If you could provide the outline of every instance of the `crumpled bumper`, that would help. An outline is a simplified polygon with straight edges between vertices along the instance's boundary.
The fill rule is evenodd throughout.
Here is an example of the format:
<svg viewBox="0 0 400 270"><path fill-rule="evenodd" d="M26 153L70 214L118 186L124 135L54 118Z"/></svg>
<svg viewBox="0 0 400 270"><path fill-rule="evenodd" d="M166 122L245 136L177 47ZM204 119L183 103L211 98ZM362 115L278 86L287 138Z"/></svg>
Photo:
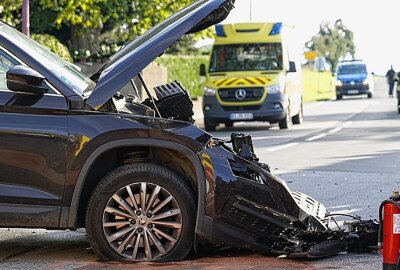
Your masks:
<svg viewBox="0 0 400 270"><path fill-rule="evenodd" d="M272 174L256 158L253 160L244 158L225 145L221 144L214 147L207 148L199 153L204 169L206 177L205 212L204 224L198 236L214 242L221 242L234 247L245 248L281 255L315 258L333 255L347 248L347 240L350 234L344 230L330 230L329 225L328 213L323 205L314 199L299 192L291 192L285 182Z"/></svg>

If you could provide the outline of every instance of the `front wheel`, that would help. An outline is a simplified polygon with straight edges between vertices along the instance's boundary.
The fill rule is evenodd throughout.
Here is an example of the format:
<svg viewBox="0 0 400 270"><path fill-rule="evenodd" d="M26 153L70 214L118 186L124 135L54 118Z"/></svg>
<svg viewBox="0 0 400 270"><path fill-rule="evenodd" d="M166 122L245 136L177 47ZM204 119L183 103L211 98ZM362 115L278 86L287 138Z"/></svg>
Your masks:
<svg viewBox="0 0 400 270"><path fill-rule="evenodd" d="M279 120L279 128L282 129L288 129L290 127L291 121L289 108L287 108L285 116L283 119Z"/></svg>
<svg viewBox="0 0 400 270"><path fill-rule="evenodd" d="M211 131L215 131L217 126L218 126L218 124L210 121L208 119L204 118L204 126L205 130L209 132Z"/></svg>
<svg viewBox="0 0 400 270"><path fill-rule="evenodd" d="M164 167L152 164L133 164L122 166L114 170L104 177L92 193L86 212L86 224L87 234L93 250L102 260L131 261L155 261L162 262L183 260L191 250L193 244L195 224L195 197L184 180L175 173Z"/></svg>
<svg viewBox="0 0 400 270"><path fill-rule="evenodd" d="M374 95L370 92L368 92L368 97L370 100L373 96Z"/></svg>
<svg viewBox="0 0 400 270"><path fill-rule="evenodd" d="M400 115L400 99L398 99L398 112Z"/></svg>
<svg viewBox="0 0 400 270"><path fill-rule="evenodd" d="M298 114L292 117L292 123L296 125L300 124L302 123L304 118L303 117L303 103L301 103L299 112L298 113Z"/></svg>

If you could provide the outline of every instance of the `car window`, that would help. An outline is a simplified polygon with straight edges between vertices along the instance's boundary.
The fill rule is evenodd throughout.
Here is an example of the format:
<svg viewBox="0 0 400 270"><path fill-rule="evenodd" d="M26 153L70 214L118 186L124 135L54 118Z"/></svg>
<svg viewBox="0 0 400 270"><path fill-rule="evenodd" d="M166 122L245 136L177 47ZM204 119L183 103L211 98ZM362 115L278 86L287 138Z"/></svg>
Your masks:
<svg viewBox="0 0 400 270"><path fill-rule="evenodd" d="M33 56L34 55L37 61L40 62L55 76L72 90L78 94L83 95L85 91L93 89L96 84L83 74L79 72L70 65L48 49L15 29L5 24L0 24L0 28L2 36L16 45L28 54Z"/></svg>
<svg viewBox="0 0 400 270"><path fill-rule="evenodd" d="M338 74L362 74L367 73L366 66L361 64L356 64L352 65L343 65L338 67Z"/></svg>
<svg viewBox="0 0 400 270"><path fill-rule="evenodd" d="M18 64L18 62L11 57L4 51L0 48L0 90L4 90L7 89L6 82L6 73L9 69Z"/></svg>

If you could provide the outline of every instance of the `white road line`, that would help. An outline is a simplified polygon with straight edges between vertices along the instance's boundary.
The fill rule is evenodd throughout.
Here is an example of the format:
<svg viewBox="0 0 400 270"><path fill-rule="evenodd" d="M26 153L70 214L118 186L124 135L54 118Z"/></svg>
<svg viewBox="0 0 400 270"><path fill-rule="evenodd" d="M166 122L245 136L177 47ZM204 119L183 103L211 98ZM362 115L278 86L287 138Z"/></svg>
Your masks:
<svg viewBox="0 0 400 270"><path fill-rule="evenodd" d="M348 214L356 212L363 209L359 208L356 208L354 209L349 209L343 210L333 211L329 213L331 214ZM335 216L333 217L337 217L339 216Z"/></svg>
<svg viewBox="0 0 400 270"><path fill-rule="evenodd" d="M307 142L309 142L317 140L326 136L329 134L332 134L337 132L343 129L344 128L351 126L353 122L351 121L347 121L340 127L335 128L329 131L327 132L329 133L324 133L308 138L304 140Z"/></svg>
<svg viewBox="0 0 400 270"><path fill-rule="evenodd" d="M329 209L333 209L348 208L352 206L353 205L338 205L340 206L328 207Z"/></svg>
<svg viewBox="0 0 400 270"><path fill-rule="evenodd" d="M343 129L343 127L339 127L335 128L329 131L328 133L331 134L335 133Z"/></svg>
<svg viewBox="0 0 400 270"><path fill-rule="evenodd" d="M323 133L318 135L305 139L306 142L310 142L324 137L328 135L327 133Z"/></svg>
<svg viewBox="0 0 400 270"><path fill-rule="evenodd" d="M284 149L298 145L300 143L294 142L296 143L290 143L282 145L267 149L266 151L268 152L272 152Z"/></svg>
<svg viewBox="0 0 400 270"><path fill-rule="evenodd" d="M346 127L347 127L351 126L353 122L352 121L348 121L346 122L341 126Z"/></svg>
<svg viewBox="0 0 400 270"><path fill-rule="evenodd" d="M252 137L252 140L263 140L273 138L270 136L262 136L258 137Z"/></svg>

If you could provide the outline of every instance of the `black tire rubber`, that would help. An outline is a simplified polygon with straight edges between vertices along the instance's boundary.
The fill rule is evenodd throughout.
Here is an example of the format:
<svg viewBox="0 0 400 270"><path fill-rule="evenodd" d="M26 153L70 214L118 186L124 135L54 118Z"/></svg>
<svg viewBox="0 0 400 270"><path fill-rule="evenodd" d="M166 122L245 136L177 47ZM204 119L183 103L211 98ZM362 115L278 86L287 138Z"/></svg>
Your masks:
<svg viewBox="0 0 400 270"><path fill-rule="evenodd" d="M398 112L400 115L400 98L398 98Z"/></svg>
<svg viewBox="0 0 400 270"><path fill-rule="evenodd" d="M158 165L152 164L137 163L137 164L124 165L115 169L106 175L99 183L92 193L87 207L86 216L86 224L87 236L93 250L100 259L104 261L124 261L133 262L121 256L116 252L110 246L103 233L102 222L103 211L110 197L121 188L132 183L141 182L150 182L158 185L166 189L176 200L180 207L182 215L182 230L179 239L173 248L163 256L151 261L155 262L178 261L185 259L193 247L196 216L195 198L188 184L182 178L172 171L164 167Z"/></svg>
<svg viewBox="0 0 400 270"><path fill-rule="evenodd" d="M374 95L370 92L368 92L368 97L370 100L373 96Z"/></svg>
<svg viewBox="0 0 400 270"><path fill-rule="evenodd" d="M226 128L232 128L234 126L234 122L225 122L224 124Z"/></svg>
<svg viewBox="0 0 400 270"><path fill-rule="evenodd" d="M341 95L336 95L336 100L342 100L343 98L343 96Z"/></svg>
<svg viewBox="0 0 400 270"><path fill-rule="evenodd" d="M292 122L294 125L298 125L302 123L303 121L303 103L301 103L300 109L298 114L292 117Z"/></svg>
<svg viewBox="0 0 400 270"><path fill-rule="evenodd" d="M212 131L216 131L216 129L217 125L215 124L205 123L205 130L209 132Z"/></svg>
<svg viewBox="0 0 400 270"><path fill-rule="evenodd" d="M279 120L279 128L282 129L287 129L289 128L291 124L291 120L289 108L287 108L285 117L283 119Z"/></svg>

